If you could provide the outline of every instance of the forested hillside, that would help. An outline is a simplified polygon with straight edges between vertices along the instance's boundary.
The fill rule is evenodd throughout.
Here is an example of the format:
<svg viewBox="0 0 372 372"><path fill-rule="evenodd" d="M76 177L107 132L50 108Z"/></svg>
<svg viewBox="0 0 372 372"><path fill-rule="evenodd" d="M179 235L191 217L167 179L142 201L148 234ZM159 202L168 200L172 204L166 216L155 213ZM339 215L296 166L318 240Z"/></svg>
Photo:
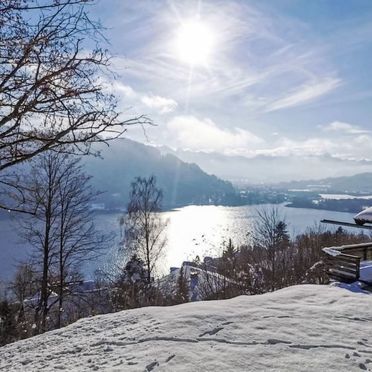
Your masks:
<svg viewBox="0 0 372 372"><path fill-rule="evenodd" d="M230 182L224 181L212 175L208 175L196 164L185 163L172 154L164 155L156 148L126 139L120 139L110 143L109 147L103 145L99 148L101 152L101 158L89 158L86 162L87 172L93 176L93 183L97 189L105 192L97 199L105 204L106 208L115 209L124 207L127 200L131 181L137 176L144 177L155 175L158 183L164 194L164 206L169 208L189 204L238 204L240 200Z"/></svg>

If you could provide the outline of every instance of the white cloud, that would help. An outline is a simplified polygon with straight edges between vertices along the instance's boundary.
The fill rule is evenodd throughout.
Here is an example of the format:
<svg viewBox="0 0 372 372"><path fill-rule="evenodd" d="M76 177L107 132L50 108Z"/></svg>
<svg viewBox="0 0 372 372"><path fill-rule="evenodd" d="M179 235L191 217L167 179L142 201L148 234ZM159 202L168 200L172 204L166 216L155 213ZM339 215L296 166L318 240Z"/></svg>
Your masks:
<svg viewBox="0 0 372 372"><path fill-rule="evenodd" d="M157 113L163 114L173 112L178 107L178 103L173 99L164 97L159 95L149 94L135 90L130 86L119 81L115 80L116 81L108 82L108 81L104 83L109 91L112 92L121 98L123 107L129 103L137 107L137 109L141 109L142 104L143 105Z"/></svg>
<svg viewBox="0 0 372 372"><path fill-rule="evenodd" d="M301 86L295 91L290 93L286 96L275 101L270 104L267 109L268 112L282 109L297 106L306 103L310 102L324 95L329 93L341 85L341 80L336 78L325 78L310 84L306 84Z"/></svg>
<svg viewBox="0 0 372 372"><path fill-rule="evenodd" d="M117 90L124 94L125 96L130 97L136 97L137 94L134 91L130 86L119 84L121 85L117 85Z"/></svg>
<svg viewBox="0 0 372 372"><path fill-rule="evenodd" d="M228 129L223 129L219 127L209 118L199 119L193 116L176 116L168 122L167 127L171 140L177 147L199 151L214 151L228 153L238 153L252 147L256 147L262 144L263 140L252 133L246 130L240 128Z"/></svg>
<svg viewBox="0 0 372 372"><path fill-rule="evenodd" d="M174 98L180 105L187 101L186 107L197 109L200 104L204 109L232 99L238 113L241 110L262 113L297 106L322 97L340 85L342 81L334 77L338 75L335 67L326 54L326 49L321 41L308 43L305 33L309 27L297 19L270 12L241 1L218 2L218 6L212 1L206 0L199 9L188 2L172 2L171 6L159 7L154 10L152 4L144 15L147 22L141 22L140 30L128 30L136 40L139 34L143 36L136 44L136 52L114 60L115 68L134 79L142 82L145 92L155 92L156 87L162 86L161 96ZM214 31L219 42L207 67L194 68L191 75L189 67L177 61L173 40L182 19L195 16L194 12L200 12L200 16ZM150 21L152 27L147 27Z"/></svg>
<svg viewBox="0 0 372 372"><path fill-rule="evenodd" d="M299 139L276 135L272 136L271 141L265 140L251 132L240 128L229 129L220 127L209 118L200 119L194 116L176 116L168 122L166 128L169 144L175 147L197 151L214 151L232 155L239 155L251 158L262 155L276 157L316 157L331 156L335 158L347 160L372 160L372 133L361 129L355 125L337 122L322 126L324 131L337 131L338 135L326 136L314 136L309 138Z"/></svg>
<svg viewBox="0 0 372 372"><path fill-rule="evenodd" d="M336 121L322 127L322 129L326 132L336 132L339 134L345 134L358 135L372 133L369 131L361 128L355 125L343 122Z"/></svg>
<svg viewBox="0 0 372 372"><path fill-rule="evenodd" d="M271 146L270 148L260 149L255 152L256 155L263 155L277 157L277 156L281 157L294 156L298 157L315 156L320 156L328 154L334 150L336 146L331 140L319 138L312 138L305 140L297 140L290 139L286 137L282 137Z"/></svg>
<svg viewBox="0 0 372 372"><path fill-rule="evenodd" d="M309 125L310 121L318 123L324 114L328 118L345 96L349 100L366 100L370 92L367 86L365 95L359 95L357 90L352 91L352 81L335 56L334 43L327 42L329 35L310 34L309 24L282 12L278 12L270 6L258 6L235 0L229 2L205 0L197 10L203 20L215 30L219 43L207 68L201 66L191 70L175 58L173 38L182 19L192 18L196 9L186 1L172 2L154 8L151 2L133 13L140 18L135 29L130 24L126 30L130 42L121 55L113 60L115 72L124 74L126 80L135 90L127 85L117 87L123 98L123 106L130 105L139 112L152 116L159 126L150 130L154 142L190 149L231 153L252 157L260 154L276 156L315 156L330 155L342 158L372 158L372 130L344 122L336 121L321 126ZM293 116L287 114L285 110L310 104L314 105L319 103L320 109L302 116L300 112ZM252 123L253 133L243 129L245 121ZM160 114L172 113L166 126ZM352 116L354 108L349 104L348 118ZM290 125L296 125L296 131L292 133ZM274 118L268 112L277 112Z"/></svg>
<svg viewBox="0 0 372 372"><path fill-rule="evenodd" d="M142 103L146 105L148 107L155 109L161 113L163 114L165 113L169 113L175 110L176 109L178 105L176 101L170 98L168 98L156 95L144 95L141 99Z"/></svg>
<svg viewBox="0 0 372 372"><path fill-rule="evenodd" d="M352 137L348 134L344 135L334 136L327 138L314 137L303 140L296 140L286 137L282 137L269 146L265 148L258 149L254 151L254 155L263 155L277 157L314 157L331 156L335 158L346 160L372 160L372 135L363 134Z"/></svg>

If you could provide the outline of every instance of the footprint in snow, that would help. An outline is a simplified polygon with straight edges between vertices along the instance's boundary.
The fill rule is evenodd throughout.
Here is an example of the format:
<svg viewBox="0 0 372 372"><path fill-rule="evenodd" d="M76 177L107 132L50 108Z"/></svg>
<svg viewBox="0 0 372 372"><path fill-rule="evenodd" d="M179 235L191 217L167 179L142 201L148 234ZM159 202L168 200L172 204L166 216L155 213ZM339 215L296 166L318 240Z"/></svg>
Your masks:
<svg viewBox="0 0 372 372"><path fill-rule="evenodd" d="M159 366L159 363L156 361L153 362L146 366L146 367L145 371L148 372L152 371L156 366Z"/></svg>
<svg viewBox="0 0 372 372"><path fill-rule="evenodd" d="M165 363L167 363L173 359L173 358L177 355L173 354L172 355L168 357L165 361Z"/></svg>
<svg viewBox="0 0 372 372"><path fill-rule="evenodd" d="M106 345L103 350L105 352L112 352L113 350L113 348L108 345Z"/></svg>
<svg viewBox="0 0 372 372"><path fill-rule="evenodd" d="M282 344L292 344L290 343L292 342L278 339L268 339L267 342L267 344L271 345Z"/></svg>
<svg viewBox="0 0 372 372"><path fill-rule="evenodd" d="M224 329L223 327L218 327L210 331L207 331L199 335L199 337L202 337L206 335L210 335L211 336L216 334L220 331Z"/></svg>

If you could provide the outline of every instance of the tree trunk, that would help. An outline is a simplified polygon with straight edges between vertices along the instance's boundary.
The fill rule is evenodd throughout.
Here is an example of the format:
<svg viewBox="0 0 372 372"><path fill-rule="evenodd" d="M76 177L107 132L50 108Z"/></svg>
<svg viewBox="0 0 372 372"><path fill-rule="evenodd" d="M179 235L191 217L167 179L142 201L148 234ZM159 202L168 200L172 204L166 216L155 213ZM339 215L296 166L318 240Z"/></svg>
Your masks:
<svg viewBox="0 0 372 372"><path fill-rule="evenodd" d="M145 226L145 235L146 253L146 257L147 275L147 282L150 286L151 282L151 268L150 249L149 235L150 233L147 219L146 217Z"/></svg>
<svg viewBox="0 0 372 372"><path fill-rule="evenodd" d="M49 248L47 236L45 237L44 246L43 269L42 281L41 286L41 293L40 297L41 307L41 326L40 331L41 333L45 332L46 328L46 319L48 311L48 270L49 252Z"/></svg>
<svg viewBox="0 0 372 372"><path fill-rule="evenodd" d="M39 331L42 333L46 331L46 320L48 312L48 283L49 279L48 274L49 265L50 245L50 232L51 228L52 208L52 190L51 175L49 174L48 196L47 205L45 212L45 232L44 236L43 257L43 271L41 287L40 304L41 302L41 328Z"/></svg>
<svg viewBox="0 0 372 372"><path fill-rule="evenodd" d="M58 309L57 324L57 328L61 328L61 320L63 305L63 291L64 287L63 266L63 250L61 245L60 249L59 256L59 277L59 291L58 296L59 294L58 305Z"/></svg>

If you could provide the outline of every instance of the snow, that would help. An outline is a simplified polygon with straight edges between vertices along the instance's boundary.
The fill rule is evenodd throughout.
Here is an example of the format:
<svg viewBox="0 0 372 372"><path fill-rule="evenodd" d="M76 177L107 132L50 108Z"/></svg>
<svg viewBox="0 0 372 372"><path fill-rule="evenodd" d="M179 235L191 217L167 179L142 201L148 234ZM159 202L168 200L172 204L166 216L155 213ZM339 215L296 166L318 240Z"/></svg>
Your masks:
<svg viewBox="0 0 372 372"><path fill-rule="evenodd" d="M357 195L339 194L320 194L320 195L322 199L331 200L344 200L359 199L368 200L372 199L372 195Z"/></svg>
<svg viewBox="0 0 372 372"><path fill-rule="evenodd" d="M361 221L365 223L366 222L371 223L372 221L372 207L369 207L357 214L354 218L355 221Z"/></svg>
<svg viewBox="0 0 372 372"><path fill-rule="evenodd" d="M331 256L335 257L342 254L343 253L339 250L335 248L331 247L327 248L323 248L322 251L327 254Z"/></svg>
<svg viewBox="0 0 372 372"><path fill-rule="evenodd" d="M242 296L229 300L189 303L171 307L149 307L83 319L70 326L0 348L0 371L54 371L58 370L77 371L284 371L349 371L372 370L372 296L332 286L301 285L283 289L272 293L254 296Z"/></svg>
<svg viewBox="0 0 372 372"><path fill-rule="evenodd" d="M360 264L360 280L369 281L367 282L372 282L372 261L361 261Z"/></svg>

